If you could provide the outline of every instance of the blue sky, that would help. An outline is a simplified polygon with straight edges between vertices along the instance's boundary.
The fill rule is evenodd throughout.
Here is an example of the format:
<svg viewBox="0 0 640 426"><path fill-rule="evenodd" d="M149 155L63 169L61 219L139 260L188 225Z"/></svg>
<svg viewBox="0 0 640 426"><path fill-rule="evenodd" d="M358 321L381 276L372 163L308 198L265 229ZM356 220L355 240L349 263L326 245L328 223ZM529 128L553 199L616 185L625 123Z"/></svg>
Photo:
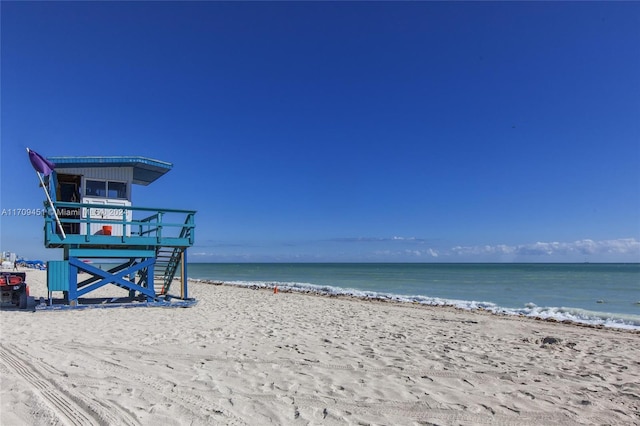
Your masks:
<svg viewBox="0 0 640 426"><path fill-rule="evenodd" d="M134 205L197 209L196 246L189 252L191 261L348 261L469 262L640 261L640 3L398 2L188 2L1 2L1 209L41 208L43 196L24 149L28 146L45 156L80 155L141 155L173 163L173 170L152 185L134 188ZM1 247L34 258L60 259L61 252L43 248L42 218L1 215Z"/></svg>

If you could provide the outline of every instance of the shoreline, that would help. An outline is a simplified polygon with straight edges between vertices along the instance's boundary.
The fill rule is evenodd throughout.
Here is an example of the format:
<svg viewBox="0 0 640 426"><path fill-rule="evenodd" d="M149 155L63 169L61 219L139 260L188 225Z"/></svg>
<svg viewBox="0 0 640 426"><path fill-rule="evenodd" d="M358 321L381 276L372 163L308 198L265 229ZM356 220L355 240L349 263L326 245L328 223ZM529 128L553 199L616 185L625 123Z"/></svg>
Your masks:
<svg viewBox="0 0 640 426"><path fill-rule="evenodd" d="M362 424L411 425L429 423L444 425L506 424L521 425L558 424L605 424L622 425L640 423L640 335L626 330L586 327L449 307L421 305L350 297L278 292L191 281L190 293L199 302L191 308L94 309L47 311L0 310L0 424L69 424L80 418L82 424L165 425ZM34 299L46 294L45 271L29 271L28 275ZM99 290L108 295L122 290L112 285Z"/></svg>
<svg viewBox="0 0 640 426"><path fill-rule="evenodd" d="M362 296L350 293L331 293L310 288L294 288L286 286L272 285L267 284L261 285L250 285L236 284L232 282L194 278L188 278L189 283L199 283L211 285L219 285L260 290L272 291L274 287L278 287L278 291L284 293L294 293L303 294L321 297L354 299L366 302L372 302L395 303L405 306L428 307L439 308L451 308L465 312L479 312L509 318L517 318L538 321L571 325L579 327L610 330L626 332L634 334L640 334L640 327L636 328L627 328L613 325L609 326L601 324L593 324L569 319L561 320L550 317L546 317L518 313L498 312L493 311L480 306L476 308L462 308L452 303L434 304L424 303L413 301L405 301L390 297L378 297Z"/></svg>

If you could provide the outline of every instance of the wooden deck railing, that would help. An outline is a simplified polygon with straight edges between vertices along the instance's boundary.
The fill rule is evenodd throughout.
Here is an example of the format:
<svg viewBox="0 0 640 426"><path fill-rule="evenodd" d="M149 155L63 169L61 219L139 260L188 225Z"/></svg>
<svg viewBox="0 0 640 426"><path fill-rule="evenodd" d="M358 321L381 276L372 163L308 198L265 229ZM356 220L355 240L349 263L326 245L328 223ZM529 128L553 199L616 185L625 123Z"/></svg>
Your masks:
<svg viewBox="0 0 640 426"><path fill-rule="evenodd" d="M67 245L78 245L82 246L103 245L115 246L120 245L185 247L192 246L194 242L195 218L196 211L172 209L83 203L55 202L54 205L66 235L64 238L50 207L45 210L45 247L63 247Z"/></svg>

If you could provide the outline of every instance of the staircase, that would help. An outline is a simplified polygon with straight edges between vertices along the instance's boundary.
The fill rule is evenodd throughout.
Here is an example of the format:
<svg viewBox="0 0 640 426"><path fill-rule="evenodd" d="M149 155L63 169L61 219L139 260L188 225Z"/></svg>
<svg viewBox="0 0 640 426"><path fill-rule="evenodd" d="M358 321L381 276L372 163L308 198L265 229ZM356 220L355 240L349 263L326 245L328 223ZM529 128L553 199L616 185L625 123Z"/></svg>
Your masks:
<svg viewBox="0 0 640 426"><path fill-rule="evenodd" d="M157 295L164 295L168 294L169 289L179 267L181 263L182 255L185 249L184 247L159 247L156 251L156 261L154 269L154 290Z"/></svg>
<svg viewBox="0 0 640 426"><path fill-rule="evenodd" d="M156 295L160 296L168 294L169 289L178 269L181 264L183 253L188 247L175 247L159 246L156 250L156 260L154 270L154 288ZM193 227L188 226L190 218L186 219L185 224L180 233L180 238L192 238Z"/></svg>

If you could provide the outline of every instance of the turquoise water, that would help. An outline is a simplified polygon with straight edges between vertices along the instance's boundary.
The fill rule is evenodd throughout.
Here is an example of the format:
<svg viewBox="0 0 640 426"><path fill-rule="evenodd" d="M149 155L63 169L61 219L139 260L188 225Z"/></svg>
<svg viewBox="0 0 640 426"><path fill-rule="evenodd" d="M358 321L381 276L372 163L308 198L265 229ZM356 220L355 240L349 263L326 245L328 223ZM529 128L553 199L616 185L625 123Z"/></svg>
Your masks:
<svg viewBox="0 0 640 426"><path fill-rule="evenodd" d="M507 314L520 314L575 321L621 328L640 329L640 264L388 264L342 264L306 264L300 263L278 264L219 264L189 263L189 277L195 279L222 281L243 286L260 286L305 291L311 290L334 294L352 294L357 296L382 298L431 304L449 304L469 309L482 308Z"/></svg>

